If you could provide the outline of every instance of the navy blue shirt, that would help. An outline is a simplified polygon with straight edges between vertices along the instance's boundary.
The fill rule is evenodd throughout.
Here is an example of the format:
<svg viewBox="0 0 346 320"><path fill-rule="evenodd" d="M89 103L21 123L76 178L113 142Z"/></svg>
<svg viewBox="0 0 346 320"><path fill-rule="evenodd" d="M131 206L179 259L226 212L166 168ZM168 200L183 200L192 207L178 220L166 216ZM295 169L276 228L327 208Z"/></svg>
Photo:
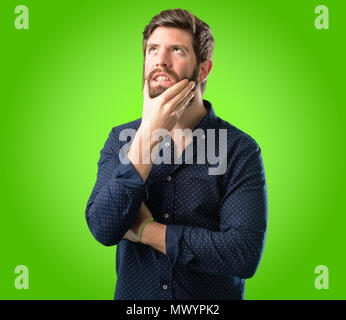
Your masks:
<svg viewBox="0 0 346 320"><path fill-rule="evenodd" d="M204 107L209 111L192 132L201 131L206 133L198 136L183 152L180 163L166 161L153 165L148 179L144 182L126 155L131 140L124 138L130 132L134 133L140 127L141 119L113 128L101 152L98 167L97 180L86 207L86 218L88 226L95 239L105 246L117 245L116 254L116 266L117 278L114 299L168 300L177 299L244 299L245 287L245 279L252 277L258 268L263 252L266 236L268 211L266 181L260 147L252 137L225 121L216 116L210 102L203 100ZM143 200L157 222L167 225L166 234L166 255L145 244L137 243L122 238L133 223ZM197 155L201 153L197 143L206 143L207 129L215 129L215 155L219 155L219 163L197 163ZM167 134L160 143L158 155L167 157L167 150L171 150L170 159L174 160L174 143ZM227 138L226 150L222 149L224 156L221 158L219 134L220 129L225 129ZM225 169L223 174L210 174L210 168L220 166L221 162ZM209 152L206 146L205 158Z"/></svg>

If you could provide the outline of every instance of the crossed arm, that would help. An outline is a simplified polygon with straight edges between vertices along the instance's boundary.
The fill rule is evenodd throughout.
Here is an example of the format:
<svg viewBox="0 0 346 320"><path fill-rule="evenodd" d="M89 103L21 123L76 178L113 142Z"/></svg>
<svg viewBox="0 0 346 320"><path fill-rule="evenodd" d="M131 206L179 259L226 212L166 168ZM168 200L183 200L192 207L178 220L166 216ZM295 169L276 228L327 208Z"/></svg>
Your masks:
<svg viewBox="0 0 346 320"><path fill-rule="evenodd" d="M155 221L152 221L145 226L142 235L141 241L142 243L150 246L166 255L166 245L165 241L166 235L166 225L159 223ZM147 220L152 218L152 214L144 202L142 202L141 206L134 223L128 231L124 235L123 239L127 239L134 242L139 242L140 234L141 229L143 225Z"/></svg>
<svg viewBox="0 0 346 320"><path fill-rule="evenodd" d="M140 127L136 135L127 155L132 164L144 182L147 180L152 166L152 160L150 163L144 164L138 161L140 155L146 154L155 155L157 148L155 153L155 148L158 142L152 141L148 144L143 144L143 139L148 138L140 130L146 131L146 128ZM154 221L147 224L144 229L142 235L142 243L150 246L166 255L165 235L166 237L166 225ZM139 242L140 231L145 221L152 218L152 214L144 202L143 201L137 215L134 223L126 233L123 238L135 242Z"/></svg>

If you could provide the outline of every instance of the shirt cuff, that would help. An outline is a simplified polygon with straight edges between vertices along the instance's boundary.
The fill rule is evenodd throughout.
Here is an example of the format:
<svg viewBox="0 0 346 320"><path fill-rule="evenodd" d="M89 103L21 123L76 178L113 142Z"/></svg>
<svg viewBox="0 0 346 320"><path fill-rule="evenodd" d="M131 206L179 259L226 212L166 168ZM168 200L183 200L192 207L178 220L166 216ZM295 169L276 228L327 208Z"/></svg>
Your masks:
<svg viewBox="0 0 346 320"><path fill-rule="evenodd" d="M149 196L147 184L143 180L134 166L127 156L125 156L116 168L114 175L115 179L120 183L126 187L130 192L139 193L144 197L144 201L147 201Z"/></svg>
<svg viewBox="0 0 346 320"><path fill-rule="evenodd" d="M166 239L165 237L166 245L166 254L171 265L173 268L176 264L180 253L180 245L183 235L183 226L179 225L167 225L166 232Z"/></svg>

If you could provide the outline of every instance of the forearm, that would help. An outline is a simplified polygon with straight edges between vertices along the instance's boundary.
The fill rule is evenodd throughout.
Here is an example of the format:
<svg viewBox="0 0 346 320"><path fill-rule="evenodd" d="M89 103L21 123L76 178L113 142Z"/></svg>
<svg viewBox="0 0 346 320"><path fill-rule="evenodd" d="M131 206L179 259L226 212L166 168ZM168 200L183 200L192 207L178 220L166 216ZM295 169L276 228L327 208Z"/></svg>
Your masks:
<svg viewBox="0 0 346 320"><path fill-rule="evenodd" d="M163 224L161 224L155 221L148 223L145 227L142 234L142 243L150 246L157 250L166 255L166 245L165 241L166 235L166 230L167 226Z"/></svg>
<svg viewBox="0 0 346 320"><path fill-rule="evenodd" d="M127 156L145 183L152 168L153 160L157 153L159 140L155 140L152 136L149 128L140 126L137 132L129 149Z"/></svg>
<svg viewBox="0 0 346 320"><path fill-rule="evenodd" d="M192 271L216 274L223 274L234 275L243 278L249 278L253 276L257 268L260 261L265 238L263 233L255 233L251 234L244 230L231 230L227 232L213 232L207 229L192 227L184 227L184 231L179 255L174 266L179 269L188 269ZM154 221L147 224L144 229L142 235L142 243L148 245L166 255L166 236L167 226ZM168 238L167 240L172 244L174 240Z"/></svg>
<svg viewBox="0 0 346 320"><path fill-rule="evenodd" d="M134 221L141 204L147 197L147 190L145 184L133 165L130 163L125 164L120 162L116 156L117 152L111 148L118 142L110 135L102 152L98 165L98 169L97 180L87 204L86 211L86 218L88 226L95 239L106 246L115 245L121 240L125 232L130 228Z"/></svg>
<svg viewBox="0 0 346 320"><path fill-rule="evenodd" d="M91 197L86 208L86 216L88 227L95 238L101 243L108 246L117 244L122 238L124 234L132 225L136 217L136 215L145 196L145 191L133 192L129 192L128 188L118 183L115 179L105 184L94 197Z"/></svg>
<svg viewBox="0 0 346 320"><path fill-rule="evenodd" d="M226 231L212 231L202 228L184 226L183 232L179 247L179 253L173 265L178 269L205 273L216 274L233 275L242 278L249 278L253 276L261 259L265 237L264 233L246 229L232 228ZM174 237L170 238L171 231L167 231L167 241L171 243L175 242ZM172 256L168 255L169 261L172 262ZM169 229L174 226L168 226Z"/></svg>

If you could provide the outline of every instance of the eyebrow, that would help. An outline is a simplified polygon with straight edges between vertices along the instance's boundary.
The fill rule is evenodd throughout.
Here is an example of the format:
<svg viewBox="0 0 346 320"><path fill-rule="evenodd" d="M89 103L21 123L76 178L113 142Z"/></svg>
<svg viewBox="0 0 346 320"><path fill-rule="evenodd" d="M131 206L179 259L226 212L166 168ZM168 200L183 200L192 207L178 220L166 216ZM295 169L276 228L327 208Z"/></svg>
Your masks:
<svg viewBox="0 0 346 320"><path fill-rule="evenodd" d="M186 52L189 52L189 49L185 46L181 44L174 44L169 46L170 48L175 47L179 47L183 48ZM147 48L150 47L159 47L159 44L155 43L147 43Z"/></svg>

